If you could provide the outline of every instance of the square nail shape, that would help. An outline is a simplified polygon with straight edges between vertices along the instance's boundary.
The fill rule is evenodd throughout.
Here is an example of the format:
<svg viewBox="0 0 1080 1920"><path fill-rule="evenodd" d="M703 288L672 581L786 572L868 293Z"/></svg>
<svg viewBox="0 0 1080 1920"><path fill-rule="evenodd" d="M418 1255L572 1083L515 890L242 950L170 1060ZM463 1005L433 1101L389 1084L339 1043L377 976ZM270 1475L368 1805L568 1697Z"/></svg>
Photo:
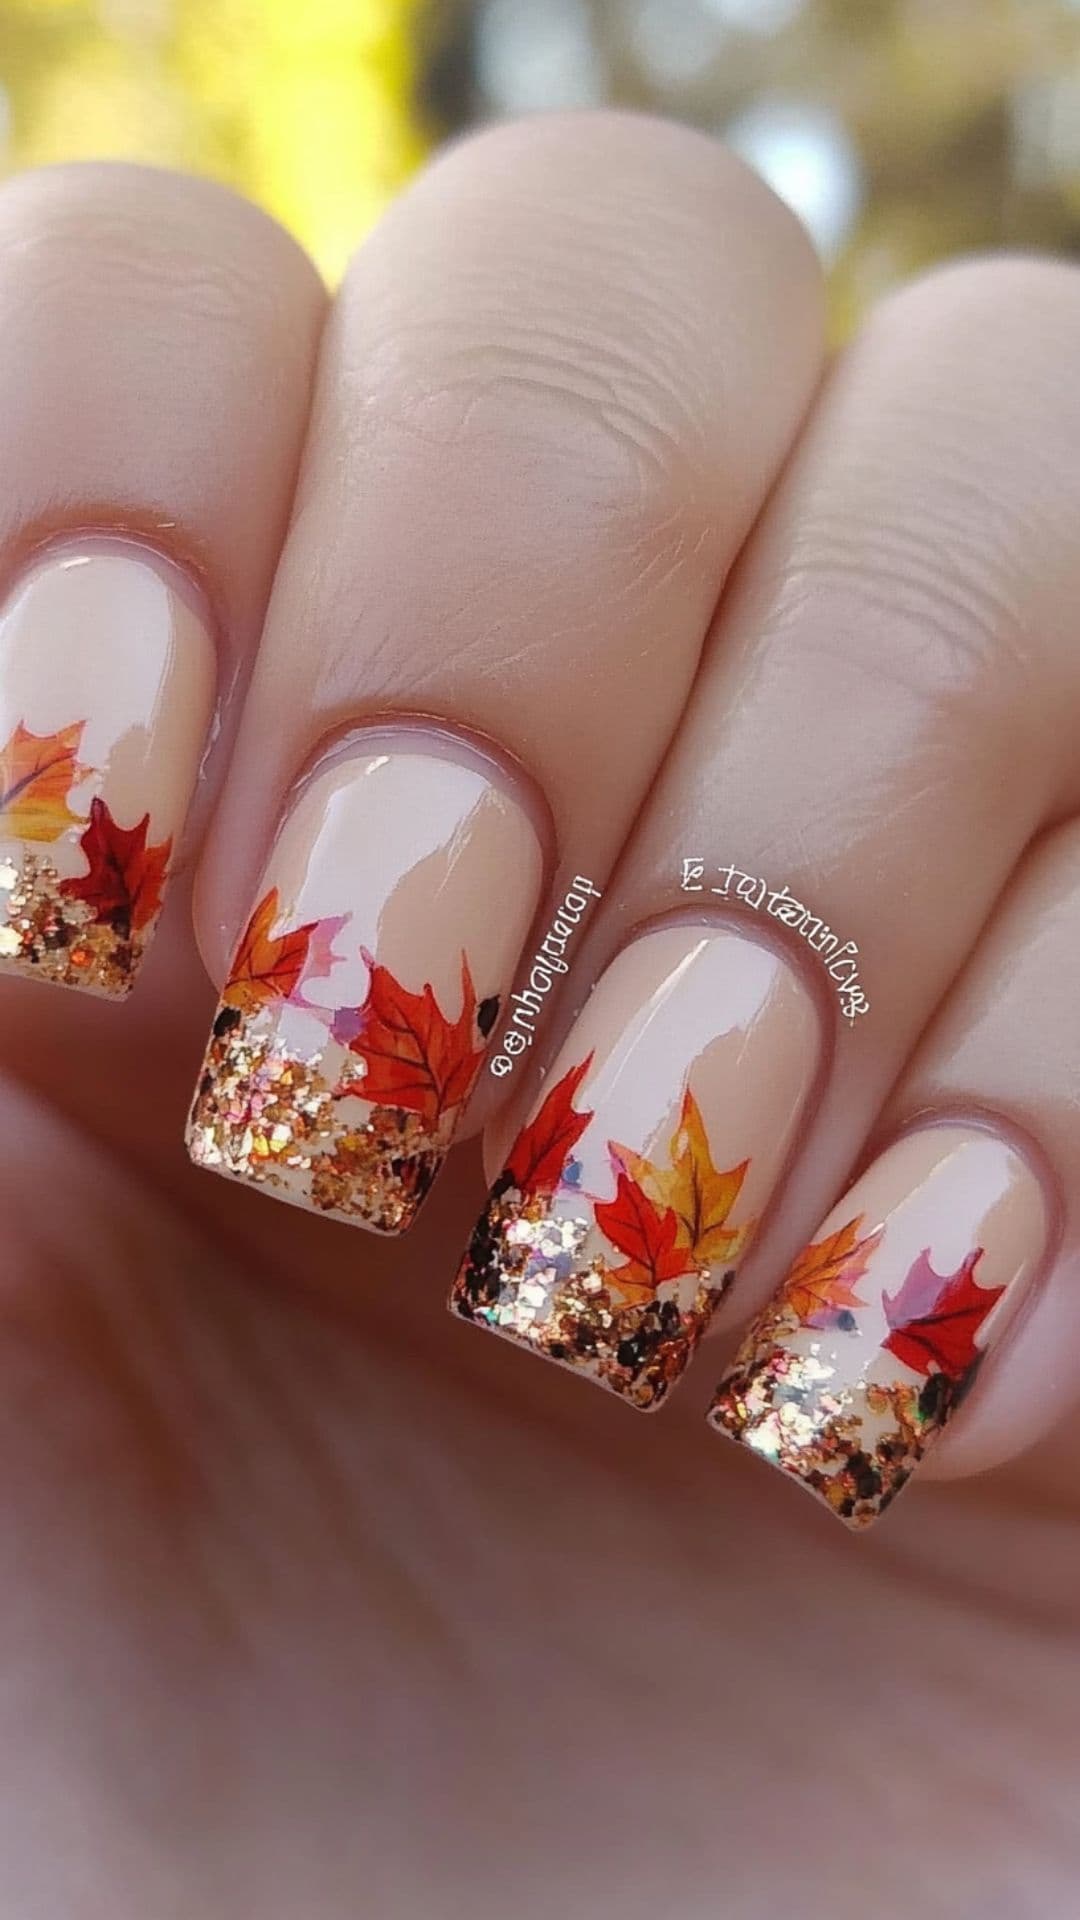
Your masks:
<svg viewBox="0 0 1080 1920"><path fill-rule="evenodd" d="M499 1007L535 911L544 868L540 841L526 809L481 761L426 749L413 730L402 729L385 741L374 738L325 767L303 786L283 822L221 999L188 1124L188 1147L195 1164L252 1184L279 1198L386 1235L410 1226L445 1157L481 1067Z"/></svg>
<svg viewBox="0 0 1080 1920"><path fill-rule="evenodd" d="M0 613L0 968L30 977L116 999L130 991L158 920L176 843L192 794L211 714L216 675L214 643L193 593L172 566L128 543L101 538L52 551L23 576Z"/></svg>
<svg viewBox="0 0 1080 1920"><path fill-rule="evenodd" d="M988 1350L1000 1339L1022 1299L1047 1242L1048 1214L1042 1187L1026 1157L989 1127L939 1122L903 1135L871 1164L796 1259L777 1295L752 1324L717 1391L708 1417L712 1425L794 1478L854 1530L870 1526L885 1512L931 1450L972 1387Z"/></svg>
<svg viewBox="0 0 1080 1920"><path fill-rule="evenodd" d="M550 1071L547 1090L534 1106L490 1194L451 1292L451 1311L595 1382L639 1410L655 1410L678 1379L732 1281L788 1154L813 1083L820 1051L819 1021L810 996L785 960L771 947L731 928L676 924L656 928L628 945L605 970Z"/></svg>

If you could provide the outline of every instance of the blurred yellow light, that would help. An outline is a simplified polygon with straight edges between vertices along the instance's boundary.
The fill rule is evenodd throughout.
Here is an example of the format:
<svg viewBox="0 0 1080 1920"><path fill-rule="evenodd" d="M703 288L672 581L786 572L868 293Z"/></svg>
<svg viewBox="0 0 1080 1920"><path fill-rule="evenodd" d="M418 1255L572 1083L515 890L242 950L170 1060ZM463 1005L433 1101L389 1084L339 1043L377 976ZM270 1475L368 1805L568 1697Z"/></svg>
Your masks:
<svg viewBox="0 0 1080 1920"><path fill-rule="evenodd" d="M351 250L423 156L426 144L414 110L414 37L421 0L97 0L0 0L0 84L7 101L8 138L1 158L4 169L89 157L122 157L210 172L268 208L305 243L329 278L337 279Z"/></svg>

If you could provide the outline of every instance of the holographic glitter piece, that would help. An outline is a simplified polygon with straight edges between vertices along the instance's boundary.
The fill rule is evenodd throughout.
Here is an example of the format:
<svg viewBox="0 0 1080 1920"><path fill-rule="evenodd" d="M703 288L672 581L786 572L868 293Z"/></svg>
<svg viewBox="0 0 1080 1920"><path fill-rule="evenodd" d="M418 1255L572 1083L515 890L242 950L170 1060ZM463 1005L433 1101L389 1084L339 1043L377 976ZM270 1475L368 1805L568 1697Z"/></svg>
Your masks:
<svg viewBox="0 0 1080 1920"><path fill-rule="evenodd" d="M937 1276L922 1254L895 1296L886 1296L894 1314L881 1347L867 1351L859 1329L881 1233L863 1234L860 1215L836 1232L802 1250L777 1297L750 1329L716 1393L708 1417L711 1424L796 1479L853 1529L867 1528L890 1506L972 1385L982 1360L973 1337L1001 1291L976 1287L969 1279L982 1254L978 1248L952 1277ZM906 1320L896 1306L911 1285L927 1313ZM939 1290L937 1311L926 1288Z"/></svg>
<svg viewBox="0 0 1080 1920"><path fill-rule="evenodd" d="M598 1383L639 1410L656 1410L684 1370L734 1275L734 1265L754 1229L752 1219L736 1227L729 1218L738 1200L749 1162L724 1171L715 1167L702 1115L688 1086L684 1086L676 1122L659 1162L610 1141L606 1145L614 1197L606 1200L580 1191L578 1148L594 1114L574 1102L588 1074L591 1055L562 1074L514 1142L506 1167L492 1189L451 1292L450 1310Z"/></svg>
<svg viewBox="0 0 1080 1920"><path fill-rule="evenodd" d="M322 1056L298 1057L265 1030L266 1020L226 1006L218 1014L187 1130L189 1150L197 1165L271 1189L281 1197L343 1220L360 1221L376 1231L394 1234L407 1228L436 1176L453 1134L452 1114L432 1133L412 1111L355 1100L339 1081L332 1085L322 1070Z"/></svg>
<svg viewBox="0 0 1080 1920"><path fill-rule="evenodd" d="M456 1019L445 1016L429 986L412 992L368 955L368 990L362 1005L318 1007L306 993L334 965L333 940L344 938L348 915L280 930L277 889L270 889L256 906L237 951L212 1031L188 1124L188 1147L195 1164L273 1191L287 1201L391 1235L408 1228L442 1165L482 1059L484 1035L467 960L462 954L462 1008Z"/></svg>
<svg viewBox="0 0 1080 1920"><path fill-rule="evenodd" d="M733 1269L712 1277L704 1268L633 1303L619 1293L617 1261L588 1255L594 1222L585 1210L569 1218L550 1209L550 1195L526 1199L498 1182L474 1233L450 1297L452 1311L591 1379L639 1410L656 1410L679 1377L735 1274Z"/></svg>

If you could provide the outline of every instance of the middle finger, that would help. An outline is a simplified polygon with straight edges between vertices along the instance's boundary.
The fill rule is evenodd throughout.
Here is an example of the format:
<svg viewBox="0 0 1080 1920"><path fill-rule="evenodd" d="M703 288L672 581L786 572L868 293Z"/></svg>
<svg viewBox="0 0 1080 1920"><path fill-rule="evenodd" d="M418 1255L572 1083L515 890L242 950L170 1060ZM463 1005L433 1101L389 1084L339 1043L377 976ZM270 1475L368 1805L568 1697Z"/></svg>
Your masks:
<svg viewBox="0 0 1080 1920"><path fill-rule="evenodd" d="M795 430L819 364L818 275L801 230L759 182L713 142L675 128L620 116L586 116L507 127L453 150L401 202L354 263L324 346L299 494L225 797L200 877L202 947L220 978L244 908L252 915L212 1038L190 1133L197 1160L290 1200L389 1232L407 1225L458 1125L531 921L539 939L563 900L573 916L595 899L678 718L725 573ZM257 873L284 797L316 747L337 736L338 750L293 798L260 880ZM541 900L543 854L551 852L548 899ZM555 951L542 981L563 976Z"/></svg>

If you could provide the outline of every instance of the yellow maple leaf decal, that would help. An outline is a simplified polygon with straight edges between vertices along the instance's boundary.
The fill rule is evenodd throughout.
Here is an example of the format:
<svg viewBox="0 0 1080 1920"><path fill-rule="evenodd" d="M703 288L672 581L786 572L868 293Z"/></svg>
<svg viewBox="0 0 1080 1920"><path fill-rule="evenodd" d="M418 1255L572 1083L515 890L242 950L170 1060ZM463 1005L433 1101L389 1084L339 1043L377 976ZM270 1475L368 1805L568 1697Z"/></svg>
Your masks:
<svg viewBox="0 0 1080 1920"><path fill-rule="evenodd" d="M849 1314L866 1304L855 1290L865 1273L870 1257L880 1240L880 1231L861 1237L864 1216L860 1214L823 1240L806 1246L795 1260L782 1289L783 1301L805 1325L822 1329L834 1324L839 1316Z"/></svg>
<svg viewBox="0 0 1080 1920"><path fill-rule="evenodd" d="M678 1223L676 1244L688 1251L696 1265L729 1265L741 1255L754 1227L752 1220L739 1227L728 1227L728 1218L738 1198L749 1164L748 1159L727 1170L719 1170L714 1164L700 1108L689 1089L685 1090L678 1124L670 1141L670 1165L661 1167L630 1150L613 1145L613 1154L630 1175L661 1207L672 1208Z"/></svg>
<svg viewBox="0 0 1080 1920"><path fill-rule="evenodd" d="M296 987L306 964L312 937L318 923L310 923L278 935L273 932L279 917L279 893L274 886L263 897L255 908L241 941L222 995L225 1004L250 1016L264 1005L288 998Z"/></svg>
<svg viewBox="0 0 1080 1920"><path fill-rule="evenodd" d="M71 827L85 822L66 805L70 789L85 772L76 759L85 723L81 721L54 734L35 736L20 722L0 753L0 837L52 843Z"/></svg>

